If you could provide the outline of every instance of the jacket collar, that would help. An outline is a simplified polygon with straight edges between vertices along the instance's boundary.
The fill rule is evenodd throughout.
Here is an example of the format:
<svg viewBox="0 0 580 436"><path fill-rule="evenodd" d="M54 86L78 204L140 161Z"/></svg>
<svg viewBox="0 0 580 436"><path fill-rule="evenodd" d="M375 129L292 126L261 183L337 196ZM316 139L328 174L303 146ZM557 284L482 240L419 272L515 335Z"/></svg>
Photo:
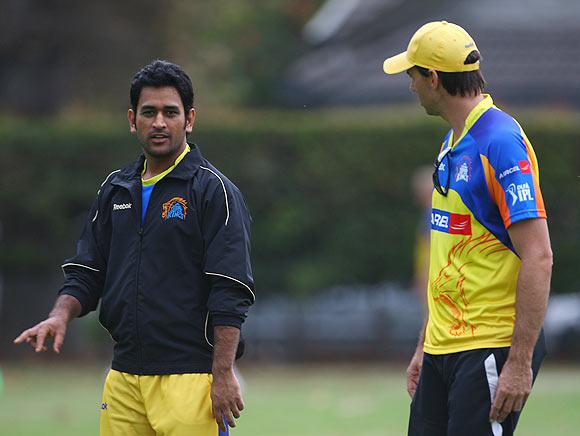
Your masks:
<svg viewBox="0 0 580 436"><path fill-rule="evenodd" d="M191 150L185 156L173 170L164 177L169 177L184 180L189 180L203 162L203 157L198 147L194 144L189 144ZM141 173L145 159L145 155L141 154L138 159L124 167L118 172L114 174L111 180L112 184L118 185L129 189L135 183L141 183Z"/></svg>

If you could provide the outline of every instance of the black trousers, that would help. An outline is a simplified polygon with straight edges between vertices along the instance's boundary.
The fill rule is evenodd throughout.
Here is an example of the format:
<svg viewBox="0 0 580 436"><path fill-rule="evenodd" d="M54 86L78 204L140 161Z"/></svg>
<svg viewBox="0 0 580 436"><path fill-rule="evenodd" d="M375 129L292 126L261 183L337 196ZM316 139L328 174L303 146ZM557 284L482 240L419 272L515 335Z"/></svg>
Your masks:
<svg viewBox="0 0 580 436"><path fill-rule="evenodd" d="M520 413L512 413L501 423L490 423L489 415L498 377L508 356L509 347L472 350L444 355L432 355L425 353L419 383L411 405L408 433L409 436L510 436L514 434ZM546 353L544 337L542 332L536 345L532 361L533 379L537 376L542 361Z"/></svg>

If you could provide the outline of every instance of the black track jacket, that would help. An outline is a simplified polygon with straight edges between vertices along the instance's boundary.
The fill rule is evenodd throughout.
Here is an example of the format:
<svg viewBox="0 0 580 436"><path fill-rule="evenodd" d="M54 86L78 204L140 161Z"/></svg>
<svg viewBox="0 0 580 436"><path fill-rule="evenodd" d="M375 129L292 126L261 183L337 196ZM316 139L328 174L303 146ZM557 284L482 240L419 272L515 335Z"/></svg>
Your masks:
<svg viewBox="0 0 580 436"><path fill-rule="evenodd" d="M203 157L195 145L191 145L191 150L173 170L156 184L152 192L144 223L141 223L141 175L144 159L143 155L134 163L109 175L102 185L90 211L74 257L66 260L63 266L65 281L60 293L75 296L82 305L82 316L96 308L101 301L99 321L109 332L115 342L112 369L133 374L149 375L212 372L213 325L240 326L255 298L250 260L250 217L240 191Z"/></svg>

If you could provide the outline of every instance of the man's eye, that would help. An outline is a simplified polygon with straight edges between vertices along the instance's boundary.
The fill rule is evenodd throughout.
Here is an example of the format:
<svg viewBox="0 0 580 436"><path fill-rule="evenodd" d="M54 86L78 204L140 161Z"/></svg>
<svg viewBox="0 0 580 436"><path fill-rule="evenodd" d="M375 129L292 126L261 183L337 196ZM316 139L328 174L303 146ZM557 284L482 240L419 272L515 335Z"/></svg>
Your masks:
<svg viewBox="0 0 580 436"><path fill-rule="evenodd" d="M166 112L167 116L171 117L175 117L175 116L179 115L179 112L174 110L169 110L167 111Z"/></svg>
<svg viewBox="0 0 580 436"><path fill-rule="evenodd" d="M141 112L142 115L146 117L149 117L153 115L154 113L154 111L150 110L145 110Z"/></svg>

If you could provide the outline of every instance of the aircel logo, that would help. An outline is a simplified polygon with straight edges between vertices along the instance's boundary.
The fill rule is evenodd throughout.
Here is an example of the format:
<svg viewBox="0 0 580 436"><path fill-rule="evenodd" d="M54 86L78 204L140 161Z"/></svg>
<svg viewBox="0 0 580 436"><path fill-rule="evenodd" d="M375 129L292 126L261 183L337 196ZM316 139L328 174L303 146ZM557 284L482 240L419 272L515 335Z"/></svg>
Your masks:
<svg viewBox="0 0 580 436"><path fill-rule="evenodd" d="M431 228L434 230L451 234L457 234L470 235L472 234L471 223L471 216L469 215L456 214L433 208L431 216Z"/></svg>
<svg viewBox="0 0 580 436"><path fill-rule="evenodd" d="M132 205L131 203L125 203L123 204L113 204L113 210L120 210L131 209Z"/></svg>
<svg viewBox="0 0 580 436"><path fill-rule="evenodd" d="M520 170L520 166L517 165L507 169L499 174L499 178L500 180L508 175L513 173L515 172L519 172Z"/></svg>

